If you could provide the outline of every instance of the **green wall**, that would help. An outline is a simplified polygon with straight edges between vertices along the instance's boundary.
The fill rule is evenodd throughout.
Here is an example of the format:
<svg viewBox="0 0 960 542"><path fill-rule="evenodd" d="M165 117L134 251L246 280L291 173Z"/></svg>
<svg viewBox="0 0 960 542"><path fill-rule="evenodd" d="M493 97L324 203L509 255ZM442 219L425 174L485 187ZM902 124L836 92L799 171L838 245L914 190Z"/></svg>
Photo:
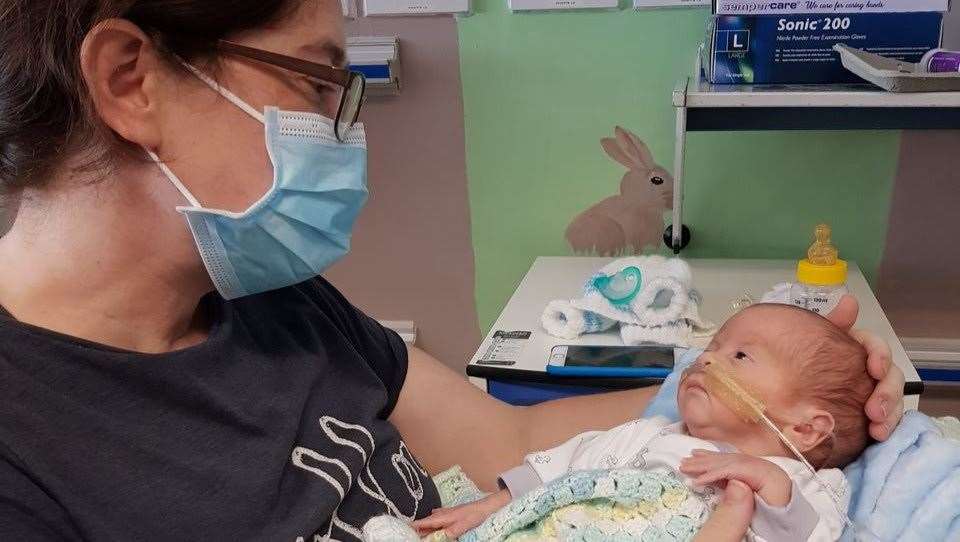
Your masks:
<svg viewBox="0 0 960 542"><path fill-rule="evenodd" d="M691 72L696 45L702 39L707 10L678 10L510 14L504 0L476 0L476 14L459 20L461 71L464 96L467 160L473 238L476 260L476 293L481 326L487 331L536 256L570 254L563 236L567 224L579 211L616 192L624 169L604 155L599 143L619 123L644 138L661 164L672 171L675 119L669 96L676 81ZM694 230L694 241L685 254L692 257L793 258L804 253L815 222L825 220L833 224L843 256L860 263L872 280L881 257L899 140L898 133L769 133L691 134L688 141L685 220Z"/></svg>

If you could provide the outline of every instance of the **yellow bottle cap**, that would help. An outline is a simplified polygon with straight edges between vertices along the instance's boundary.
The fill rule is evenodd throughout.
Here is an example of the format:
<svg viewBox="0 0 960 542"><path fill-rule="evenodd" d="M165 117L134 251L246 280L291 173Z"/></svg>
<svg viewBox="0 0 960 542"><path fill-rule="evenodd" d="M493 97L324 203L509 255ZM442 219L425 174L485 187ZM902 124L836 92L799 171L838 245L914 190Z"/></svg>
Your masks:
<svg viewBox="0 0 960 542"><path fill-rule="evenodd" d="M833 265L818 265L814 264L808 259L804 259L798 262L797 271L797 278L801 283L819 286L830 286L844 284L847 278L848 266L846 261L839 259Z"/></svg>

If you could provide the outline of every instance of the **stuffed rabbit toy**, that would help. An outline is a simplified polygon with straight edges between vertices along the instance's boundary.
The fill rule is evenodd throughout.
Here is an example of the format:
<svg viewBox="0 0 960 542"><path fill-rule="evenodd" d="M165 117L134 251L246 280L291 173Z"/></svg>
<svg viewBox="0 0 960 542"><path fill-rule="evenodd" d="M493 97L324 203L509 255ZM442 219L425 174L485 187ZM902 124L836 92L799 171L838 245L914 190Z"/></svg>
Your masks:
<svg viewBox="0 0 960 542"><path fill-rule="evenodd" d="M620 184L620 194L609 197L577 216L567 228L566 239L577 253L592 252L606 256L617 256L629 253L638 254L647 246L658 247L661 242L664 228L663 213L665 209L672 209L674 180L666 170L656 164L648 147L634 134L620 127L615 128L615 138L603 138L602 147L610 157L628 169Z"/></svg>

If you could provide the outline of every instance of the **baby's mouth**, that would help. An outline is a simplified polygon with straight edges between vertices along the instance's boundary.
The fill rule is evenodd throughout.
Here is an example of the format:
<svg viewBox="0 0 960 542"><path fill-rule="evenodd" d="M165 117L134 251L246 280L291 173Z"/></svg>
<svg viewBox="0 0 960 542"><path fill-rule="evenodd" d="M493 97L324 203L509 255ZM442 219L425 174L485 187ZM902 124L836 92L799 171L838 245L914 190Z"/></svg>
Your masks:
<svg viewBox="0 0 960 542"><path fill-rule="evenodd" d="M690 383L687 387L688 390L695 390L703 393L706 394L707 392L705 387L697 383Z"/></svg>
<svg viewBox="0 0 960 542"><path fill-rule="evenodd" d="M702 372L694 369L688 369L683 377L681 381L681 385L686 392L696 392L708 398L710 397L704 381Z"/></svg>
<svg viewBox="0 0 960 542"><path fill-rule="evenodd" d="M704 398L709 399L709 394L706 389L702 386L698 384L689 384L686 389L687 393L691 393L699 395Z"/></svg>

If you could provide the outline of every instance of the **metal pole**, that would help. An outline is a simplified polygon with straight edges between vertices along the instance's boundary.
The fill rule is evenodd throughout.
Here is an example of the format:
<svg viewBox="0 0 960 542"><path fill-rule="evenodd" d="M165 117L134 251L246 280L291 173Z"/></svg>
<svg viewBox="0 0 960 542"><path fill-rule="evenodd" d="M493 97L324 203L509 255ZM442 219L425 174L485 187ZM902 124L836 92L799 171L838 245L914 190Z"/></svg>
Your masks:
<svg viewBox="0 0 960 542"><path fill-rule="evenodd" d="M686 137L686 124L687 112L685 98L682 104L676 106L676 131L674 173L673 219L672 232L672 247L675 255L680 253L682 243L683 221L683 199L684 165ZM686 88L683 89L685 95Z"/></svg>

